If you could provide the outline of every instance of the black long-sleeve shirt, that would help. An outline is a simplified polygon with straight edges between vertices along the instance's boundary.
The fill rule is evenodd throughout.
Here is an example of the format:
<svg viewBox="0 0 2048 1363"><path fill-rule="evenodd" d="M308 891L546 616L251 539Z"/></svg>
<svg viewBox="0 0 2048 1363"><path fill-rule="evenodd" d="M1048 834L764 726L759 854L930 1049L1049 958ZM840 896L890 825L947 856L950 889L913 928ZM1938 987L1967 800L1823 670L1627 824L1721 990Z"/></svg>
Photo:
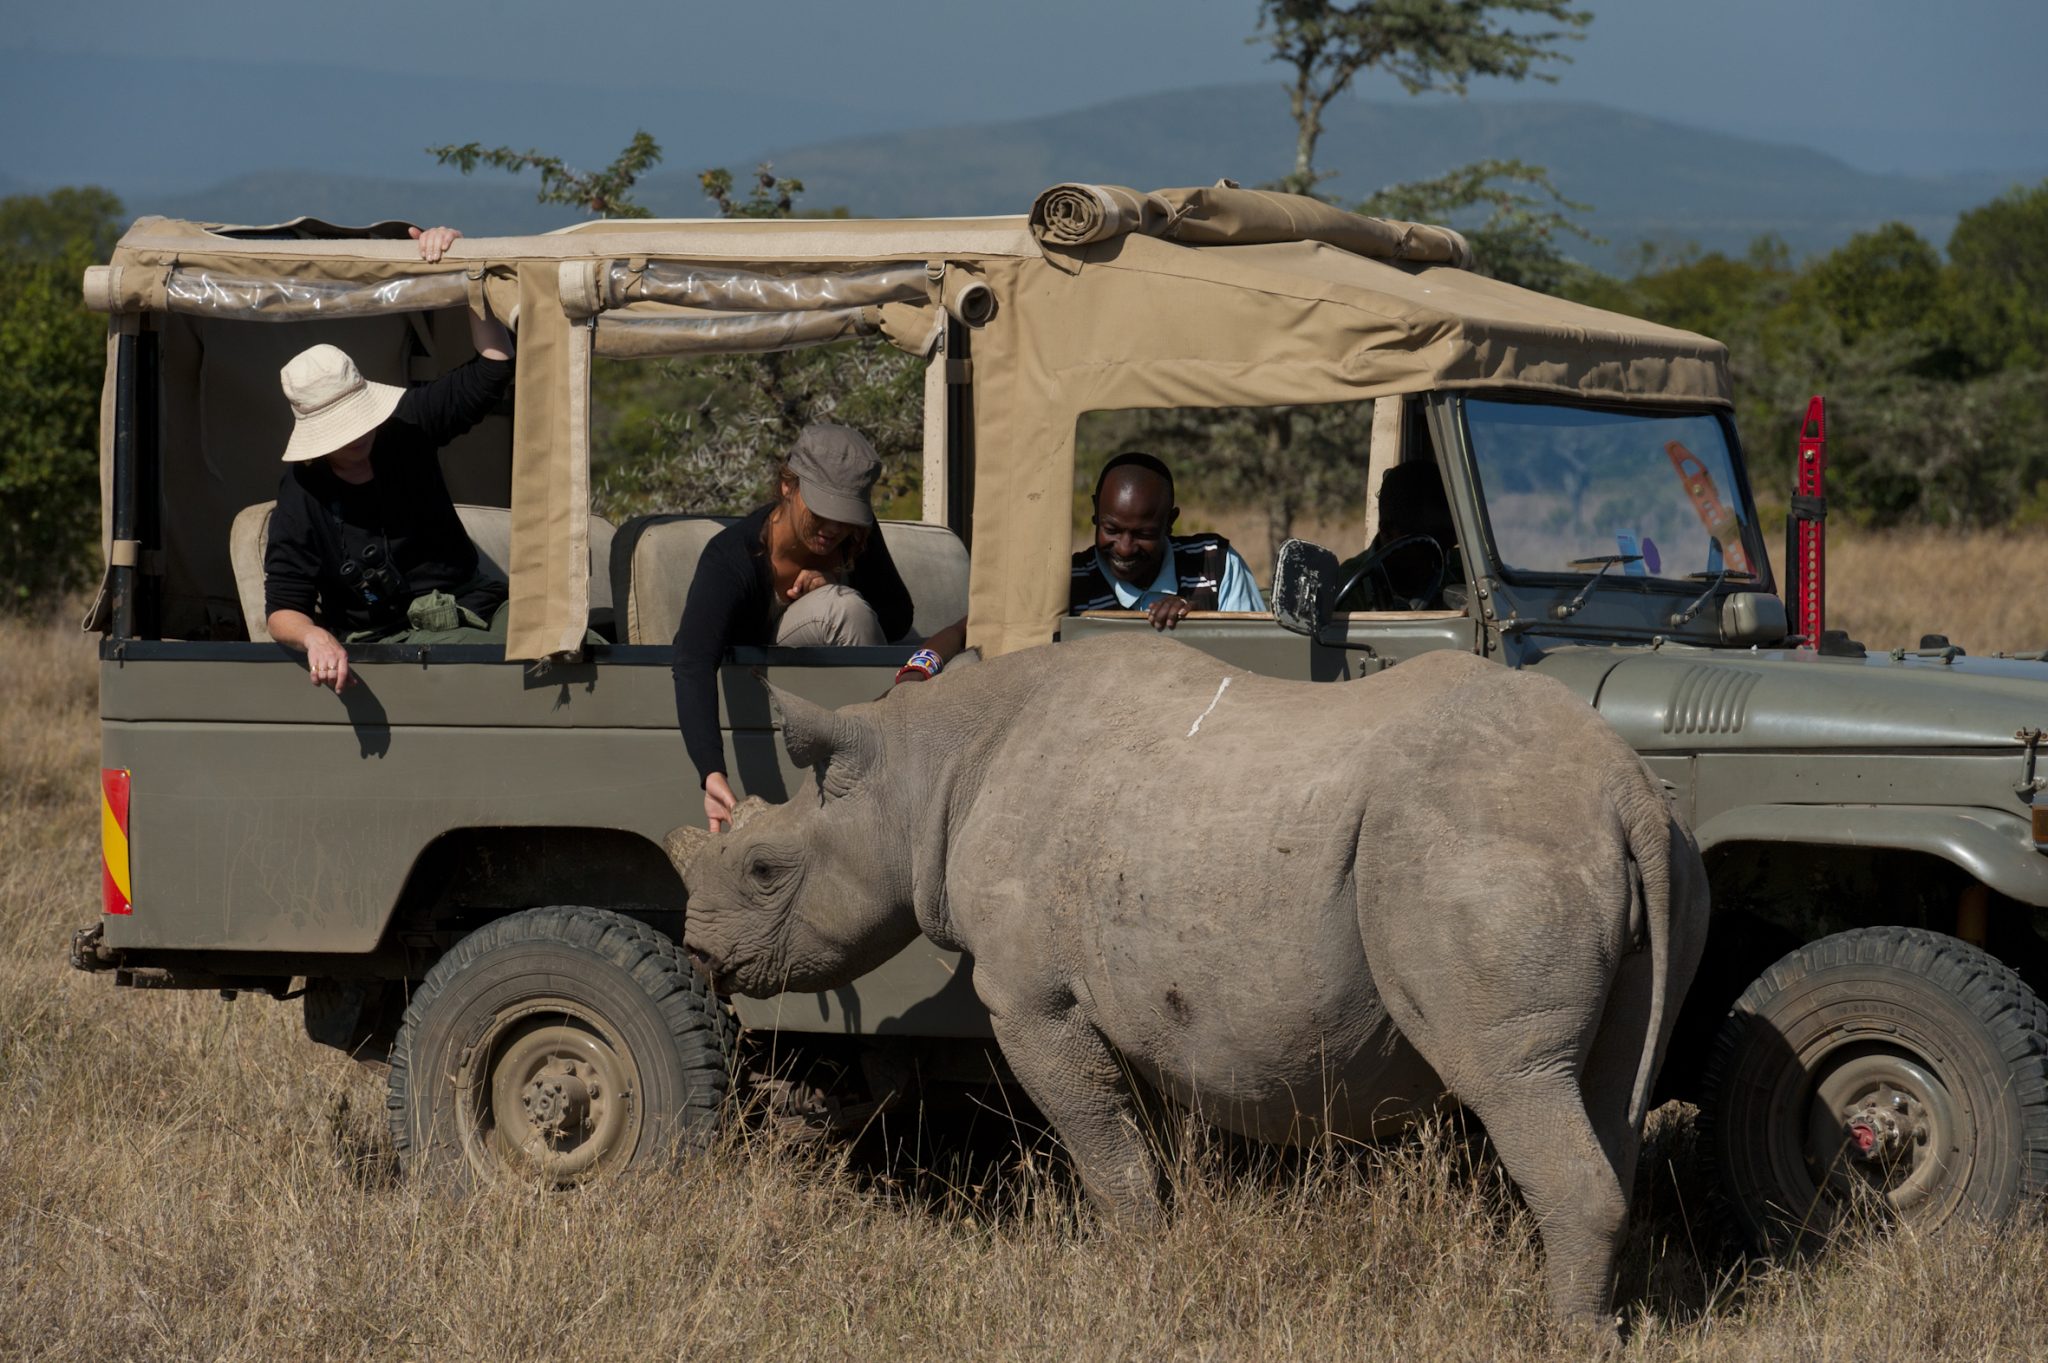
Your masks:
<svg viewBox="0 0 2048 1363"><path fill-rule="evenodd" d="M372 479L353 485L335 476L324 459L290 464L281 478L265 556L265 611L298 610L338 636L402 624L409 600L435 590L453 592L462 605L486 618L506 599L505 583L478 579L478 553L462 525L445 482L437 451L484 418L512 383L515 362L478 357L430 382L410 388L377 433L370 454ZM402 590L375 607L340 577L344 560L361 562L364 548L375 544L399 570Z"/></svg>
<svg viewBox="0 0 2048 1363"><path fill-rule="evenodd" d="M718 721L717 674L726 650L735 645L765 645L774 642L772 566L763 538L772 503L712 536L700 556L674 641L673 671L679 727L701 782L726 769ZM910 630L914 605L877 529L853 563L845 583L860 593L875 612L885 638L898 639Z"/></svg>

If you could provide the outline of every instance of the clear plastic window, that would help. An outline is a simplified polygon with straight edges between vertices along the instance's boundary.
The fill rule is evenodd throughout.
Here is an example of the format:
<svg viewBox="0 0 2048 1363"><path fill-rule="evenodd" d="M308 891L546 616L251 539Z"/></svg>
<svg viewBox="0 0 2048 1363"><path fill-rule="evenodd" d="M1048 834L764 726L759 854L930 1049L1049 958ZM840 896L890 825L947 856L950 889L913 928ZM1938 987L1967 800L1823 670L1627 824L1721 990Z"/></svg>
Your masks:
<svg viewBox="0 0 2048 1363"><path fill-rule="evenodd" d="M1624 560L1612 570L1626 575L1680 580L1727 569L1731 576L1755 571L1748 540L1748 512L1721 421L1711 414L1667 415L1611 412L1569 406L1473 399L1465 402L1465 417L1496 553L1507 572L1584 573L1588 561L1616 555Z"/></svg>

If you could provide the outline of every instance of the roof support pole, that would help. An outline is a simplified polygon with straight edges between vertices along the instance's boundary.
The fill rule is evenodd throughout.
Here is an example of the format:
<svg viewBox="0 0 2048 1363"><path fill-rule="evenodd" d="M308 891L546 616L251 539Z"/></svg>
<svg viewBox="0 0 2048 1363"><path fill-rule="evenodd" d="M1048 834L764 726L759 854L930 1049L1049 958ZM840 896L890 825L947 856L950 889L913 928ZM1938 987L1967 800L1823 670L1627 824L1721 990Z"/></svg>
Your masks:
<svg viewBox="0 0 2048 1363"><path fill-rule="evenodd" d="M970 327L949 317L943 346L946 380L946 522L957 531L971 552L972 546L974 419Z"/></svg>
<svg viewBox="0 0 2048 1363"><path fill-rule="evenodd" d="M136 535L138 495L137 420L138 333L134 330L124 330L117 342L114 446L112 476L111 541L109 553L109 594L112 618L112 639L123 640L135 638L135 590L138 562Z"/></svg>
<svg viewBox="0 0 2048 1363"><path fill-rule="evenodd" d="M948 524L950 511L948 493L949 486L948 433L950 411L949 388L946 378L947 351L944 334L927 361L923 389L923 427L921 494L921 520L931 524Z"/></svg>

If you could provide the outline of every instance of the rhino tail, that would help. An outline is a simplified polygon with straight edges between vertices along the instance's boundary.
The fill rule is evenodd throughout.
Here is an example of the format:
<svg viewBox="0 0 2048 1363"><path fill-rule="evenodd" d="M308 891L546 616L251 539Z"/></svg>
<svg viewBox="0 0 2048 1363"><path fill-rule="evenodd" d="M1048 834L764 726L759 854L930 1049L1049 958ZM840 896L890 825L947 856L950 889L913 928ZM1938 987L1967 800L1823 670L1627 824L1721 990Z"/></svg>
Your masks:
<svg viewBox="0 0 2048 1363"><path fill-rule="evenodd" d="M1652 977L1648 1027L1629 1106L1629 1129L1640 1133L1647 1116L1651 1091L1666 1042L1667 1018L1675 1003L1670 986L1673 960L1674 900L1672 841L1673 822L1663 799L1645 799L1640 795L1623 803L1622 813L1631 872L1630 939L1648 938Z"/></svg>

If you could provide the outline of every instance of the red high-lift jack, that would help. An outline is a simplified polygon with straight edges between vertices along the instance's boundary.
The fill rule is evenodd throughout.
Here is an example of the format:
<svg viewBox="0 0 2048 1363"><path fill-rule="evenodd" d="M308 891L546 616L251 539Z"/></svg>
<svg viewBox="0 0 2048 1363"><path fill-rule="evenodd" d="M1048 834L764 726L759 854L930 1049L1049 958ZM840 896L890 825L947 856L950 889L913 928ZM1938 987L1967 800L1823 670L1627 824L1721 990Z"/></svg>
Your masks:
<svg viewBox="0 0 2048 1363"><path fill-rule="evenodd" d="M1805 648L1818 648L1824 629L1826 422L1823 396L1811 397L1799 436L1794 493L1789 508L1787 604L1792 613L1792 630Z"/></svg>

